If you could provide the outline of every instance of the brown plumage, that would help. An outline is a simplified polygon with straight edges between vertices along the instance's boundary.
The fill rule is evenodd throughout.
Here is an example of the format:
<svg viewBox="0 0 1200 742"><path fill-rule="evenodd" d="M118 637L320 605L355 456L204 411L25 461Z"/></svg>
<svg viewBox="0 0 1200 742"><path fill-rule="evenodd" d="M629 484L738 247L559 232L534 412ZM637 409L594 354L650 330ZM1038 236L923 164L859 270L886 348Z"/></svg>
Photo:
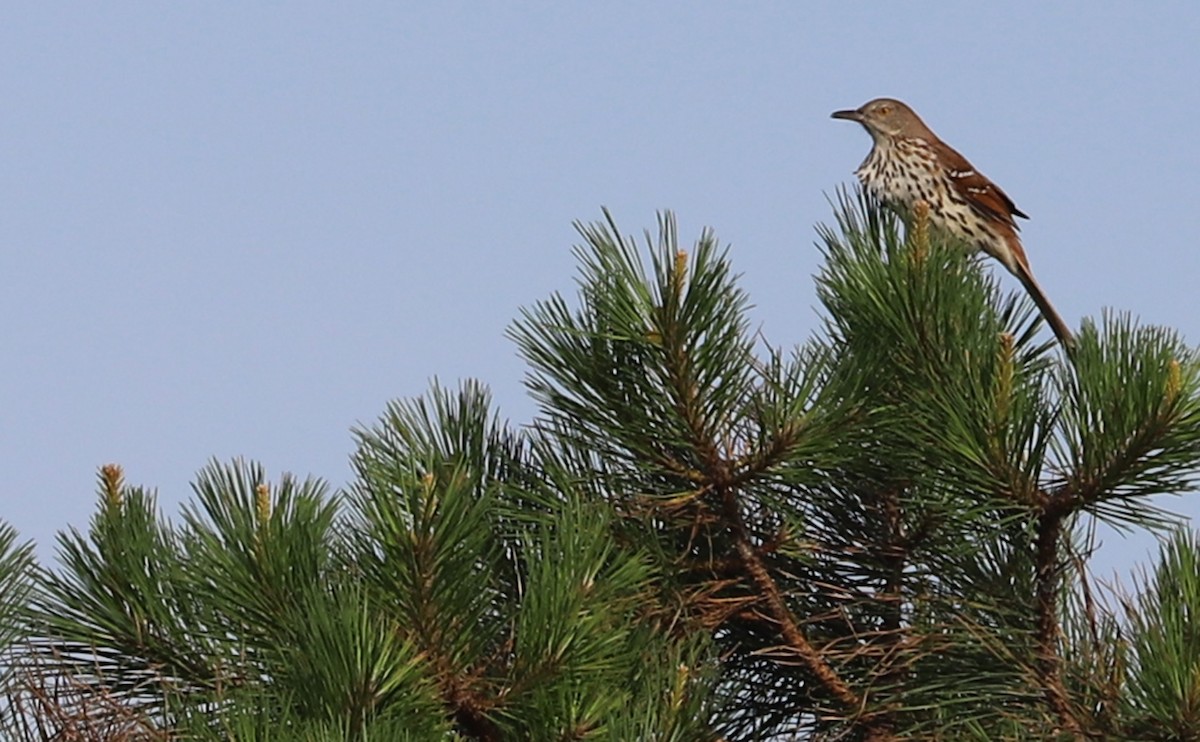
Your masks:
<svg viewBox="0 0 1200 742"><path fill-rule="evenodd" d="M858 109L837 111L831 117L859 122L872 136L873 148L855 173L864 186L884 203L909 212L918 201L925 201L929 206L931 224L946 230L999 261L1019 279L1062 344L1069 350L1073 347L1073 335L1034 278L1021 242L1014 217L1028 218L1001 189L976 170L967 159L936 136L908 105L897 100L881 98L869 102Z"/></svg>

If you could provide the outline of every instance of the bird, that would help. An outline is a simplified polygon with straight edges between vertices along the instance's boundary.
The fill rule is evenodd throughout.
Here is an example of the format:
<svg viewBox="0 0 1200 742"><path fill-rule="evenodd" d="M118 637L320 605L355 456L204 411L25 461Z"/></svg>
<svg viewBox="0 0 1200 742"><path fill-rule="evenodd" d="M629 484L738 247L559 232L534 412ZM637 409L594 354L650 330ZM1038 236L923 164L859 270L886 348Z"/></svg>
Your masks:
<svg viewBox="0 0 1200 742"><path fill-rule="evenodd" d="M886 205L909 213L922 200L928 205L930 223L999 261L1020 281L1067 352L1074 348L1073 335L1034 277L1019 235L1015 217L1028 218L1007 194L975 168L964 156L940 139L907 104L895 99L878 97L856 109L835 111L830 117L860 123L873 138L872 149L855 173L865 189Z"/></svg>

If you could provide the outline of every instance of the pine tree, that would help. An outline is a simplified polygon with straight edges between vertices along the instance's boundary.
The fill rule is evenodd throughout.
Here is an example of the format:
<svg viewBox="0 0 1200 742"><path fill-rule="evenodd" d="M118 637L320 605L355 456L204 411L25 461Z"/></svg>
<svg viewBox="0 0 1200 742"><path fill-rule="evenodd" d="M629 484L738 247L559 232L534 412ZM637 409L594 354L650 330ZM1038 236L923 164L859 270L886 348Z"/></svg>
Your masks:
<svg viewBox="0 0 1200 742"><path fill-rule="evenodd" d="M272 484L258 464L212 462L197 477L194 499L176 524L159 513L152 492L125 484L119 467L102 469L99 508L88 530L61 534L57 568L35 571L28 552L0 533L0 638L8 639L7 733L15 739L580 740L1200 739L1200 560L1196 536L1177 531L1134 595L1100 590L1086 571L1097 523L1167 532L1176 522L1149 502L1150 495L1192 490L1200 463L1200 360L1172 333L1112 313L1085 325L1070 359L1039 337L1040 319L1025 297L1003 293L985 268L916 213L908 227L870 201L841 196L835 226L818 232L827 262L816 283L826 313L822 333L794 349L775 348L756 335L728 255L710 231L683 252L669 213L643 247L606 221L580 226L578 300L554 296L525 310L509 333L530 365L528 385L540 408L533 425L517 430L497 418L485 389L474 381L390 406L376 423L356 431L355 480L342 491L288 476Z"/></svg>

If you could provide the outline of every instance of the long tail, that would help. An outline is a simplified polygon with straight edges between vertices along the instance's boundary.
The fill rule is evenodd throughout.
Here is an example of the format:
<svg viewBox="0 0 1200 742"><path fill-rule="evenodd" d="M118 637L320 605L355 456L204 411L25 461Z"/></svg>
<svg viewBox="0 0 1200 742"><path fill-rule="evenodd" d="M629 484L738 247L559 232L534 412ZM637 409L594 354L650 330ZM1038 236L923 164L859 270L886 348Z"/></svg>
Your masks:
<svg viewBox="0 0 1200 742"><path fill-rule="evenodd" d="M1001 229L1002 243L998 245L984 246L984 249L1006 266L1021 282L1029 295L1038 307L1043 317L1050 326L1068 356L1074 356L1075 340L1068 326L1055 309L1034 277L1023 247L1010 217L1009 221L999 225Z"/></svg>
<svg viewBox="0 0 1200 742"><path fill-rule="evenodd" d="M1043 317L1049 325L1063 347L1068 354L1073 353L1075 346L1074 336L1065 322L1057 312L1036 280L1026 263L1019 263L1014 273L1021 282L1030 296L1038 307Z"/></svg>

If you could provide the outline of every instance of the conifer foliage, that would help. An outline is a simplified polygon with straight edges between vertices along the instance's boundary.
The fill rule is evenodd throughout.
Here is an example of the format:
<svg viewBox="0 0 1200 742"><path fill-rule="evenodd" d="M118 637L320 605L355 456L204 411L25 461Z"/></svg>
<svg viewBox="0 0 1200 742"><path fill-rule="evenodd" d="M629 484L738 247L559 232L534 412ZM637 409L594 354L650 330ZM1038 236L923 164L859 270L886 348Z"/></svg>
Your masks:
<svg viewBox="0 0 1200 742"><path fill-rule="evenodd" d="M288 475L273 483L256 463L212 462L197 476L193 499L176 520L161 515L152 492L126 484L118 466L101 469L98 509L88 529L60 534L57 565L42 569L9 529L0 530L0 636L5 652L3 728L10 739L129 740L592 740L1195 739L1200 723L1200 569L1196 537L1151 503L1151 495L1191 492L1200 466L1200 359L1173 334L1114 313L1085 324L1071 357L1044 340L1037 311L1022 294L1008 294L961 246L932 231L919 210L907 226L871 201L842 194L835 206L836 225L818 230L826 263L816 282L825 322L819 335L793 348L775 346L755 334L729 255L710 231L684 251L669 213L643 243L623 235L612 218L580 226L578 296L554 296L523 310L509 334L529 364L528 387L540 409L531 425L517 429L500 420L477 381L392 404L377 421L356 431L355 479L342 490ZM1160 562L1129 592L1099 586L1088 573L1096 523L1165 533ZM807 306L805 282L797 277L797 307Z"/></svg>

